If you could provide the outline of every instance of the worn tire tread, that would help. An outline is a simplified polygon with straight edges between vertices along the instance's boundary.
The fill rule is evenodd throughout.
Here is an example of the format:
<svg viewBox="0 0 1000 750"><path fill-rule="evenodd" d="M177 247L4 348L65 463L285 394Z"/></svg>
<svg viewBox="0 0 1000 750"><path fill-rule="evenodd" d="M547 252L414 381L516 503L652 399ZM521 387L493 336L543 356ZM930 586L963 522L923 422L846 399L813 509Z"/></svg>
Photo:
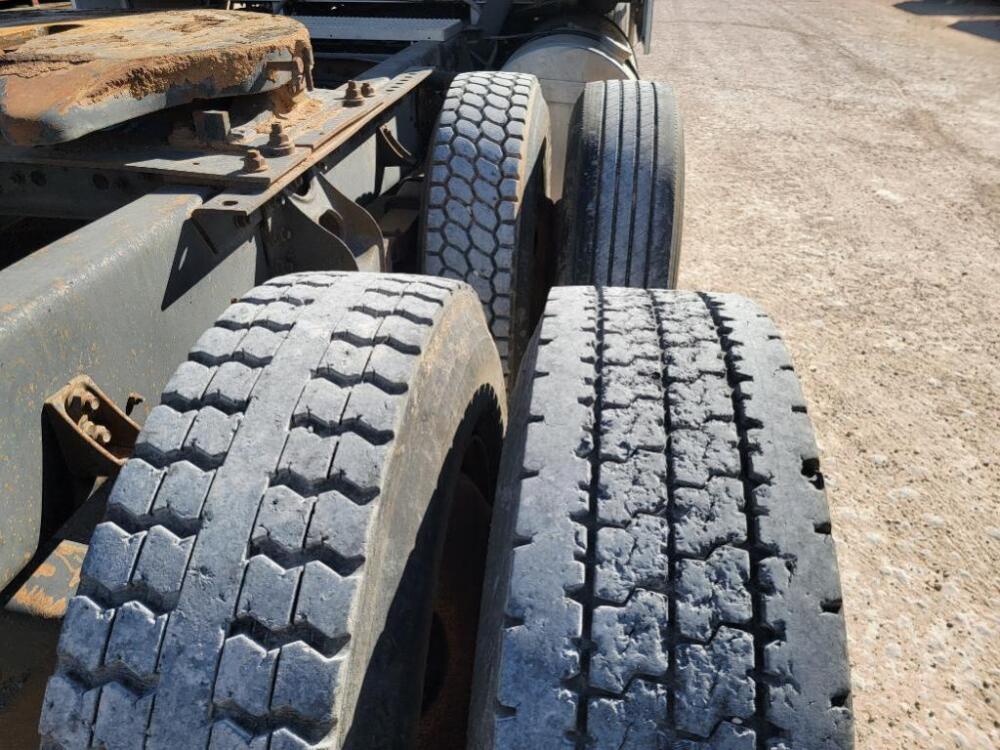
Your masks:
<svg viewBox="0 0 1000 750"><path fill-rule="evenodd" d="M581 287L554 289L521 374L502 463L487 572L495 587L484 598L471 746L485 750L529 748L619 749L842 750L852 746L852 724L844 623L834 549L818 456L803 398L787 352L770 320L753 304L735 295Z"/></svg>

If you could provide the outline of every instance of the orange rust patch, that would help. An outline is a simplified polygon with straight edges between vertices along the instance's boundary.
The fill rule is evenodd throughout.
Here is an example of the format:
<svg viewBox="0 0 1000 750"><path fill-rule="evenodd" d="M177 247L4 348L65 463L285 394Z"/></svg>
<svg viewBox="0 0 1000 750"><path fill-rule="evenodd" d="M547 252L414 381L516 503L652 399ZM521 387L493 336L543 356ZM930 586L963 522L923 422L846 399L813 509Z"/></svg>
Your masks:
<svg viewBox="0 0 1000 750"><path fill-rule="evenodd" d="M53 597L40 587L29 585L25 585L15 593L11 600L18 611L29 612L41 617L52 618L62 617L65 613L67 602L67 596Z"/></svg>
<svg viewBox="0 0 1000 750"><path fill-rule="evenodd" d="M8 140L29 145L40 137L40 122L50 111L63 114L74 108L103 103L114 98L140 99L184 85L201 87L200 97L243 87L261 78L274 81L276 59L282 69L302 72L311 59L308 33L302 25L287 17L231 11L191 10L84 18L72 23L0 28L0 91L3 107L2 126Z"/></svg>

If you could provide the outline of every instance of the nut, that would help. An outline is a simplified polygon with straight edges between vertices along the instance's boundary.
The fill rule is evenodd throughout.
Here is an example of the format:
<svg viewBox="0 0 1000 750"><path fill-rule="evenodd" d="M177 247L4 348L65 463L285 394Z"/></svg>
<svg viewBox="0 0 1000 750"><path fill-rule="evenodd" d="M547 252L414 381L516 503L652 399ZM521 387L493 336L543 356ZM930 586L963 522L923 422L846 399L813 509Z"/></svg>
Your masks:
<svg viewBox="0 0 1000 750"><path fill-rule="evenodd" d="M243 172L248 173L254 173L268 170L267 162L261 154L259 150L255 149L249 149L244 156Z"/></svg>
<svg viewBox="0 0 1000 750"><path fill-rule="evenodd" d="M369 98L375 96L375 90L373 85L369 82L363 82L361 89L361 93L363 97Z"/></svg>
<svg viewBox="0 0 1000 750"><path fill-rule="evenodd" d="M286 156L290 154L294 151L294 145L279 121L272 124L269 139L267 144L263 149L267 156L272 157Z"/></svg>
<svg viewBox="0 0 1000 750"><path fill-rule="evenodd" d="M357 106L361 104L363 100L362 96L359 90L358 83L354 80L349 80L346 85L346 89L343 100L344 105L349 106Z"/></svg>

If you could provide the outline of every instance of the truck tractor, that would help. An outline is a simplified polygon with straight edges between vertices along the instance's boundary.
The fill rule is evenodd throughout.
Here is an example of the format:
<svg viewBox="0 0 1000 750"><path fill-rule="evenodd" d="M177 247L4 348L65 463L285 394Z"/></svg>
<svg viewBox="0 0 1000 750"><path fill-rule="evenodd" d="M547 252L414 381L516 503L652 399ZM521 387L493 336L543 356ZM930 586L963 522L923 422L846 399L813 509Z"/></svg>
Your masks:
<svg viewBox="0 0 1000 750"><path fill-rule="evenodd" d="M40 699L38 733L44 749L306 749L839 750L852 745L851 699L841 595L822 471L802 392L779 334L761 308L737 295L676 290L684 187L682 128L674 90L640 78L636 49L653 42L653 0L469 0L450 2L251 0L196 5L158 0L77 0L74 9L0 13L0 584L6 609L62 620L53 672Z"/></svg>

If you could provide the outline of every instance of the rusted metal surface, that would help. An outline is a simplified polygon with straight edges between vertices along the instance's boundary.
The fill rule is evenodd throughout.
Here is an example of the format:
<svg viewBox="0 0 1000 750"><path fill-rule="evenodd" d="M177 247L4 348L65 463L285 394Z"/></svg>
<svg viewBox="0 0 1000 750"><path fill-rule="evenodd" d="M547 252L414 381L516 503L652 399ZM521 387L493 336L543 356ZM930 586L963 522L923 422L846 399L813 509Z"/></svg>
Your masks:
<svg viewBox="0 0 1000 750"><path fill-rule="evenodd" d="M0 24L0 132L10 144L31 145L63 142L140 115L193 101L265 91L285 86L311 86L312 54L307 30L296 21L282 16L205 9L89 16L74 13L46 14L44 22Z"/></svg>
<svg viewBox="0 0 1000 750"><path fill-rule="evenodd" d="M45 410L56 435L62 455L71 471L79 477L98 477L116 474L132 451L139 432L139 425L132 420L86 375L79 375L45 401Z"/></svg>
<svg viewBox="0 0 1000 750"><path fill-rule="evenodd" d="M346 95L346 91L315 91L314 96L329 97L331 106L325 107L317 118L291 124L284 128L296 146L309 148L311 152L283 174L266 186L233 184L232 189L215 196L195 212L199 214L214 212L247 216L277 195L310 168L327 158L339 147L345 144L373 120L411 92L433 73L430 67L408 69L389 79L380 79L372 82L373 96L366 98L362 96L357 106L337 106L339 101Z"/></svg>
<svg viewBox="0 0 1000 750"><path fill-rule="evenodd" d="M166 143L152 133L136 128L126 140L112 133L94 133L71 143L27 148L0 144L0 164L61 167L94 170L110 170L157 175L174 182L225 186L239 195L222 194L206 209L247 215L349 139L384 112L408 96L432 74L432 68L425 65L381 72L373 68L373 78L362 83L357 106L346 105L347 88L303 92L290 102L274 102L251 122L231 129L231 139L224 144L199 142L193 123L176 128ZM273 143L275 124L281 127L280 143ZM406 59L419 64L420 56L407 54ZM366 84L372 94L368 97L360 93ZM244 201L241 195L252 195L260 199ZM247 157L251 151L260 151L260 156Z"/></svg>
<svg viewBox="0 0 1000 750"><path fill-rule="evenodd" d="M48 619L63 618L69 599L74 595L79 584L81 566L88 547L83 544L65 539L60 541L48 557L33 571L31 575L13 594L4 607L8 611Z"/></svg>

